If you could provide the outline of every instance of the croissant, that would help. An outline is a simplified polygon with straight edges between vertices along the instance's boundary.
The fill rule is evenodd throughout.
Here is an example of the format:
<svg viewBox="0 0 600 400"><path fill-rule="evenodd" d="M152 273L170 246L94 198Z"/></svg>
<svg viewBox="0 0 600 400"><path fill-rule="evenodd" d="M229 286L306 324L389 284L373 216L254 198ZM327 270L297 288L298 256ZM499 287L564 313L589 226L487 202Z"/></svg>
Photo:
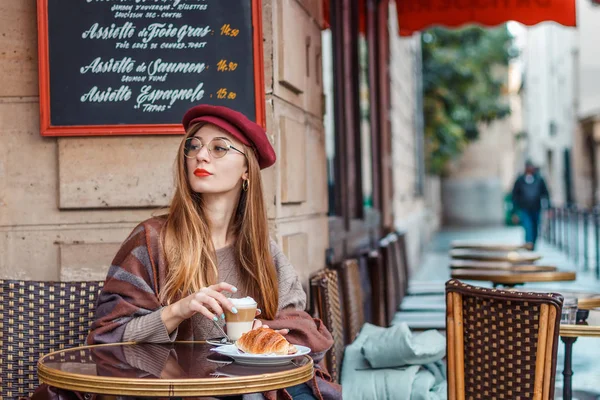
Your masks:
<svg viewBox="0 0 600 400"><path fill-rule="evenodd" d="M237 348L246 353L255 354L272 354L283 355L294 354L297 352L297 348L291 344L280 334L269 328L260 328L244 333L236 342Z"/></svg>

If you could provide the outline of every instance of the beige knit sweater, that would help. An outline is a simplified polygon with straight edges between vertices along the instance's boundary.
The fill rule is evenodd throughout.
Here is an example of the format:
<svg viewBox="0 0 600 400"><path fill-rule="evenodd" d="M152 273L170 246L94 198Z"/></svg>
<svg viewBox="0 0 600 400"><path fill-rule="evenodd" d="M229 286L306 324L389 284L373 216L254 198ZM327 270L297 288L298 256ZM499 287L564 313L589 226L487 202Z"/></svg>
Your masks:
<svg viewBox="0 0 600 400"><path fill-rule="evenodd" d="M271 240L270 247L278 277L279 304L278 309L292 308L300 310L304 310L306 306L306 295L294 268L275 242ZM161 317L162 308L149 314L135 318L127 323L123 337L123 341L128 341L158 343L165 343L174 341L177 335L177 329L169 335ZM233 246L229 246L216 251L218 262L218 281L226 282L237 287L243 287L239 273L240 268L235 256ZM192 316L193 334L193 340L205 340L209 338L222 336L211 320L200 314ZM231 297L246 297L245 293L238 292ZM223 325L222 321L218 322Z"/></svg>

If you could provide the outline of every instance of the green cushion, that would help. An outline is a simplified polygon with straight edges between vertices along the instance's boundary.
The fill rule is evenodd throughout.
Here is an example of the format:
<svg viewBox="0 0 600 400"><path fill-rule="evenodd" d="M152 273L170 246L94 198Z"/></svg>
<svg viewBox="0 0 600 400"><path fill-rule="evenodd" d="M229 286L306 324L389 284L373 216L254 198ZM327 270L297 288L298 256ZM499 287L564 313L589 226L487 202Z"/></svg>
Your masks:
<svg viewBox="0 0 600 400"><path fill-rule="evenodd" d="M440 360L444 357L446 350L446 342L445 337L435 330L430 330L417 334L413 334L406 323L401 323L388 328L374 327L377 329L369 329L367 336L362 345L362 351L365 358L369 363L372 368L381 368L400 367L408 365L419 365L431 363Z"/></svg>
<svg viewBox="0 0 600 400"><path fill-rule="evenodd" d="M378 370L370 369L362 354L360 343L357 343L362 335L362 331L356 341L347 347L344 353L341 382L343 394L343 399L347 400L358 399L397 400L410 399L413 381L419 370L419 366L415 366L399 369L382 369Z"/></svg>
<svg viewBox="0 0 600 400"><path fill-rule="evenodd" d="M446 381L437 381L433 374L427 370L420 370L417 374L413 382L410 400L439 400L447 398L447 385Z"/></svg>
<svg viewBox="0 0 600 400"><path fill-rule="evenodd" d="M446 384L443 380L444 374L442 362L422 366L418 365L393 368L372 369L363 354L364 346L371 340L382 337L390 328L383 328L369 324L365 324L357 338L351 345L347 346L344 355L341 381L344 400L363 399L392 400L441 400L446 398Z"/></svg>

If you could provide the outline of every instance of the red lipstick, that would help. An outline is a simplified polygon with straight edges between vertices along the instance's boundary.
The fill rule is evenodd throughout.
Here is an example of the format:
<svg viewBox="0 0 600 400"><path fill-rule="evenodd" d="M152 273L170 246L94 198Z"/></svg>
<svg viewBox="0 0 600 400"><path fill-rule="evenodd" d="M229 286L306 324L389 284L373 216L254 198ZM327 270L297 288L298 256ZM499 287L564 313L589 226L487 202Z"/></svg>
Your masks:
<svg viewBox="0 0 600 400"><path fill-rule="evenodd" d="M194 175L200 177L206 177L211 175L213 174L208 171L207 170L198 168L194 171Z"/></svg>

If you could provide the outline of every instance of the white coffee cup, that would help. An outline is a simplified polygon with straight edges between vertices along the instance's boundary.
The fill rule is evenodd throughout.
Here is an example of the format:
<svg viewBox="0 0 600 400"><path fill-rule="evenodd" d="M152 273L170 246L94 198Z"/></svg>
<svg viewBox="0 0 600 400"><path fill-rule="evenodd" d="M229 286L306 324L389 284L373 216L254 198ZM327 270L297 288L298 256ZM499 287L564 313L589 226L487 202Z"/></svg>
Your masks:
<svg viewBox="0 0 600 400"><path fill-rule="evenodd" d="M239 339L243 334L251 330L256 315L257 303L252 297L246 297L241 299L231 298L229 299L237 310L235 314L226 309L225 314L226 328L227 334L230 340L235 341Z"/></svg>

